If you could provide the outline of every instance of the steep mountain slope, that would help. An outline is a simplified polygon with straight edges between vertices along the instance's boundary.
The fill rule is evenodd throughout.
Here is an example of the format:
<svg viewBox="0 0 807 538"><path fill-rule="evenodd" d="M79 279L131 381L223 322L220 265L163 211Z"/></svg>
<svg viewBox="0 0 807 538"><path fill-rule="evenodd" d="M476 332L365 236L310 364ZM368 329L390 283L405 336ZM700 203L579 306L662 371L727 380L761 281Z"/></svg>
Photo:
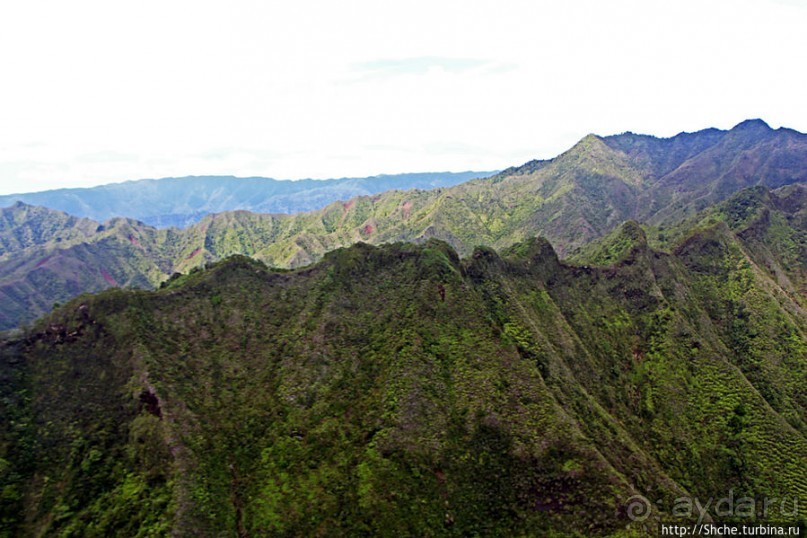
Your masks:
<svg viewBox="0 0 807 538"><path fill-rule="evenodd" d="M253 214L241 211L209 215L185 230L160 230L131 222L132 233L118 233L115 225L99 226L99 231L88 236L8 253L0 258L0 292L6 304L0 328L7 328L40 315L49 304L71 297L77 291L95 291L111 285L102 268L120 285L157 285L168 276L234 254L246 254L275 267L300 267L319 260L325 252L360 241L375 244L398 241L422 242L430 238L443 239L465 257L479 244L501 249L538 234L548 238L562 257L570 256L630 219L652 224L672 237L679 221L691 222L705 208L730 196L740 188L756 185L773 187L804 182L807 165L807 135L784 129L773 130L759 120L744 122L730 131L708 130L664 139L628 134L602 138L590 134L565 153L549 161L533 161L490 178L474 180L448 189L393 191L333 203L320 210L292 215ZM87 282L76 286L74 276L75 258L79 256ZM37 264L58 250L49 268L36 275ZM14 213L34 212L17 204L5 220L21 221ZM37 300L28 297L31 287L45 290ZM109 254L119 251L125 259L111 261ZM140 242L134 249L130 235ZM114 275L106 267L119 267ZM104 244L97 252L90 246Z"/></svg>
<svg viewBox="0 0 807 538"><path fill-rule="evenodd" d="M803 260L807 259L807 184L801 183L780 188L772 191L760 186L745 189L733 195L729 199L668 227L647 227L651 233L650 242L657 248L667 251L675 249L693 229L705 229L722 222L736 234L749 254L760 267L764 268L777 283L795 297L805 295L807 280ZM637 222L635 226L621 227L590 243L569 258L572 262L582 264L607 265L612 263L632 247L637 236L644 234Z"/></svg>
<svg viewBox="0 0 807 538"><path fill-rule="evenodd" d="M475 180L451 188L420 192L390 192L333 204L319 212L292 216L279 227L272 217L272 245L257 256L271 265L295 267L317 259L328 249L360 240L375 243L400 240L417 241L432 237L445 240L465 256L478 244L502 248L537 234L547 237L563 257L629 219L670 225L728 197L741 188L758 184L773 187L804 181L807 168L807 135L785 129L773 130L759 120L742 123L730 131L709 130L662 139L627 134L603 138L591 135L552 161L532 162L490 178Z"/></svg>
<svg viewBox="0 0 807 538"><path fill-rule="evenodd" d="M622 232L634 242L607 268L563 265L546 240L529 240L502 254L481 247L463 262L446 243L358 245L328 253L317 265L289 272L274 271L241 256L174 279L156 293L114 290L71 302L38 323L30 332L0 345L0 465L4 526L18 533L55 535L360 535L632 535L656 532L655 517L671 517L675 498L770 497L797 499L800 513L770 513L768 519L804 520L807 494L807 319L803 309L751 255L752 249L722 221L688 235L673 255L652 250L638 225L628 223ZM638 493L650 499L651 519L631 521L626 501Z"/></svg>
<svg viewBox="0 0 807 538"><path fill-rule="evenodd" d="M79 219L61 212L53 211L46 208L29 206L19 202L7 209L0 210L0 257L10 252L18 252L27 248L51 242L60 243L66 241L85 239L95 231L99 224L87 219Z"/></svg>
<svg viewBox="0 0 807 538"><path fill-rule="evenodd" d="M22 250L8 251L0 256L0 329L7 329L35 318L51 309L55 303L63 302L81 293L98 291L111 287L153 288L171 274L182 243L182 236L174 229L158 230L128 219L114 219L102 225L85 219L78 220L59 212L18 204L9 210L0 210L0 221L15 222L20 220L15 214L25 214L25 225L12 224L8 229L0 229L0 240L26 234L26 227L34 230L48 228L44 236L55 234L56 239L37 243L35 236L31 240L32 246ZM62 229L47 224L53 222L65 224Z"/></svg>
<svg viewBox="0 0 807 538"><path fill-rule="evenodd" d="M724 212L730 227L737 232L743 242L748 248L757 264L766 269L782 288L792 294L799 294L807 299L807 273L804 266L804 261L807 257L807 184L788 186L773 192L757 188L743 192L732 198L732 204L726 204ZM749 199L743 198L744 193Z"/></svg>
<svg viewBox="0 0 807 538"><path fill-rule="evenodd" d="M717 144L688 159L674 170L660 178L641 198L643 210L637 217L657 223L672 222L687 214L691 214L726 198L733 193L747 187L758 185L774 188L789 184L807 181L807 168L804 164L802 153L807 142L807 135L788 129L773 130L761 120L750 120L740 124L723 136Z"/></svg>
<svg viewBox="0 0 807 538"><path fill-rule="evenodd" d="M291 181L266 178L239 178L228 176L201 176L131 181L88 188L59 189L41 192L10 195L0 195L0 208L18 201L63 211L77 216L103 221L116 217L133 218L157 227L184 227L197 222L207 214L235 210L246 210L263 213L294 213L316 210L336 200L344 200L361 195L369 195L392 189L427 189L452 186L472 179L491 175L496 172L417 173L375 176L371 177Z"/></svg>

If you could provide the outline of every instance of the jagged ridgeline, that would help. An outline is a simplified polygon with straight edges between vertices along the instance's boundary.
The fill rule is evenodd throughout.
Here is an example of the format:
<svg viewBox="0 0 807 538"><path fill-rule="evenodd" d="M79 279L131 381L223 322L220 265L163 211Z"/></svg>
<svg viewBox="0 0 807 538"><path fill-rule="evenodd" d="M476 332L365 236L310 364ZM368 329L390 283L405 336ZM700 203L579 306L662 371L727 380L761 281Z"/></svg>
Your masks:
<svg viewBox="0 0 807 538"><path fill-rule="evenodd" d="M640 227L630 223L622 227L608 267L564 265L546 240L530 239L502 252L477 248L463 261L447 243L358 245L333 251L312 267L289 271L273 270L240 255L172 280L155 292L113 290L73 300L34 325L27 334L1 343L0 458L3 527L8 535L87 536L568 536L640 535L656 532L655 517L669 515L675 498L753 497L798 500L796 520L807 518L807 320L802 293L776 276L803 274L805 259L782 256L720 220L704 222L670 254L653 250ZM628 519L625 501L639 493L651 501L652 516L643 522ZM756 231L792 241L777 213Z"/></svg>
<svg viewBox="0 0 807 538"><path fill-rule="evenodd" d="M113 286L155 288L177 271L181 273L237 253L250 256L274 267L297 268L319 261L326 252L361 241L374 244L402 241L422 242L430 238L443 239L463 256L468 256L478 244L501 250L535 235L548 238L562 258L576 253L629 219L657 227L667 237L682 219L689 219L746 187L759 186L774 189L807 181L807 135L787 129L772 129L760 120L743 122L729 131L710 129L664 139L629 133L605 137L590 135L558 157L545 161L534 161L488 178L477 179L447 188L424 190L396 190L335 202L315 211L291 215L261 214L238 211L205 216L201 221L185 229L158 229L129 218L115 218L103 223L69 217L63 213L21 204L0 210L0 331L31 321L81 292L94 292ZM116 187L126 195L110 206L102 202L98 208L117 210L122 217L135 217L125 211L144 207L158 209L150 188L138 197L135 183ZM215 195L222 188L219 180L198 188L212 197L211 205L197 206L213 211L231 197ZM183 182L174 182L167 204L197 197L193 190L182 191ZM240 192L256 204L237 206L269 211L246 185ZM56 192L42 198L24 198L32 202L72 199L66 192Z"/></svg>

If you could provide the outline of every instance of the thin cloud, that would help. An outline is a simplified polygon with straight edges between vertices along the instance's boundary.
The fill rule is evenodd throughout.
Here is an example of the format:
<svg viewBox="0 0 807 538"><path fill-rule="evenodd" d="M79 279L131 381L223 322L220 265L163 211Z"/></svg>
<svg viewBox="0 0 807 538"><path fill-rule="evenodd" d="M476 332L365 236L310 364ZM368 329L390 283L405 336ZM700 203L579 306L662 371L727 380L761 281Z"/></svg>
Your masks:
<svg viewBox="0 0 807 538"><path fill-rule="evenodd" d="M76 159L77 162L82 163L99 163L122 162L137 162L141 159L137 155L107 150L79 155Z"/></svg>
<svg viewBox="0 0 807 538"><path fill-rule="evenodd" d="M406 75L424 75L436 70L456 74L483 69L487 72L504 72L514 69L515 65L477 58L444 57L434 56L423 56L421 57L399 58L386 58L353 64L351 71L360 75L362 79L371 78L382 78Z"/></svg>

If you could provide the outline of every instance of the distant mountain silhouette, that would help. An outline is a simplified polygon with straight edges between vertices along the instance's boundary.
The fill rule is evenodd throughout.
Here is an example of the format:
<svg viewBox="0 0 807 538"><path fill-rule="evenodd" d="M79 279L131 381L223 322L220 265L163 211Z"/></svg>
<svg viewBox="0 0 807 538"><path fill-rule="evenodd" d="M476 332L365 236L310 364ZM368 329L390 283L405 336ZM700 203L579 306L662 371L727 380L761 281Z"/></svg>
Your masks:
<svg viewBox="0 0 807 538"><path fill-rule="evenodd" d="M246 210L259 213L279 213L288 214L316 210L334 201L396 189L428 189L451 186L476 178L489 176L496 172L469 172L455 173L415 173L321 180L278 180L260 177L240 178L229 176L195 176L179 178L149 179L130 181L87 188L71 188L0 196L0 207L6 207L17 201L63 211L75 216L101 221L116 217L132 218L157 227L184 227L197 222L207 214L236 210Z"/></svg>

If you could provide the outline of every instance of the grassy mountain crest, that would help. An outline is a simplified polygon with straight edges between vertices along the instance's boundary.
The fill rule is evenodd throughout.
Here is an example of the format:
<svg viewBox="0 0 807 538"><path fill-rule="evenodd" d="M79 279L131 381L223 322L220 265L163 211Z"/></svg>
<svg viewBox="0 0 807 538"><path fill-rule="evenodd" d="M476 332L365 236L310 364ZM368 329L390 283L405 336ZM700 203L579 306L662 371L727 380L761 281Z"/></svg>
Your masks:
<svg viewBox="0 0 807 538"><path fill-rule="evenodd" d="M10 252L16 252L31 247L50 242L60 242L86 238L94 232L97 224L87 219L81 219L59 212L40 207L30 206L19 202L9 208L0 209L0 257Z"/></svg>
<svg viewBox="0 0 807 538"><path fill-rule="evenodd" d="M670 515L674 499L684 495L706 499L737 495L807 498L807 402L802 382L807 374L807 324L798 304L749 253L750 247L723 221L693 232L672 254L651 250L635 222L620 229L635 245L605 268L564 264L546 239L530 239L501 253L482 246L464 260L446 242L396 243L378 247L362 243L329 252L318 264L291 271L276 271L241 255L173 279L156 292L112 290L72 301L36 324L28 333L2 343L0 456L4 483L2 513L6 527L23 533L56 535L163 534L210 536L225 534L328 535L639 535L656 529L627 519L626 500L639 493L651 499L653 515Z"/></svg>
<svg viewBox="0 0 807 538"><path fill-rule="evenodd" d="M296 268L316 262L328 251L361 241L376 244L400 241L423 242L433 237L447 242L462 256L469 256L478 244L501 250L539 234L548 239L562 258L585 259L591 244L631 220L653 228L647 240L657 246L675 248L672 238L680 239L713 207L745 188L757 186L770 189L804 184L807 159L807 135L786 129L774 130L754 119L727 131L711 129L664 139L626 133L610 137L587 136L567 152L549 161L534 161L489 178L476 179L453 187L428 190L393 190L331 203L320 210L292 215L227 212L209 215L188 229L155 229L131 220L127 232L120 223L80 224L19 204L3 211L7 222L29 223L0 230L0 241L7 252L0 257L1 328L10 328L45 312L52 303L62 301L82 291L96 291L112 285L156 286L175 272L182 272L234 254L246 254L275 267ZM794 269L802 252L803 210L792 215L783 207L772 207L770 234L757 242L778 241L789 259L773 260L779 254L758 254L785 265L775 269L792 280L790 288L802 290L805 276ZM62 235L49 242L41 231L59 221ZM797 195L788 204L802 204ZM611 252L599 264L619 253Z"/></svg>

